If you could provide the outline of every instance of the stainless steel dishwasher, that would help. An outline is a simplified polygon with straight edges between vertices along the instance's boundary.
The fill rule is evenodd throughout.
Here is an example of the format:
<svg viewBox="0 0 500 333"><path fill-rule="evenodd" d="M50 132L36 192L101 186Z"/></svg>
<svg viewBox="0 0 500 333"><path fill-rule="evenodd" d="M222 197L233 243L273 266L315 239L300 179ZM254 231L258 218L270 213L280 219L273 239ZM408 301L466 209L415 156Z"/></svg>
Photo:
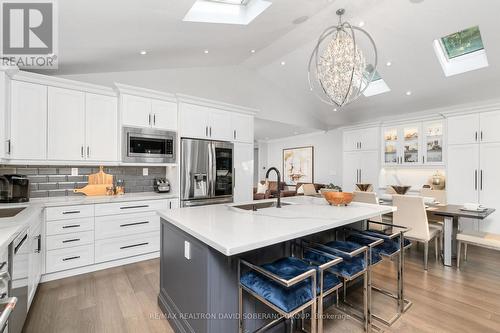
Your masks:
<svg viewBox="0 0 500 333"><path fill-rule="evenodd" d="M10 245L10 253L12 261L11 293L10 291L11 296L17 298L17 303L11 314L9 321L9 328L8 333L20 333L22 329L27 316L28 284L29 254L28 229L23 230Z"/></svg>

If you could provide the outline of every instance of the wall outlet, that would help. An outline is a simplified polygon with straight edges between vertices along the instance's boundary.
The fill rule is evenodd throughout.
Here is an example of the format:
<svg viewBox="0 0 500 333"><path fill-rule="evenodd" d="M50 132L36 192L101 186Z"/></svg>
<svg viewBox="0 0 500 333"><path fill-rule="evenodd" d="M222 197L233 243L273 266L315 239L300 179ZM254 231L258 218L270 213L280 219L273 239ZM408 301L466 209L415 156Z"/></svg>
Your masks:
<svg viewBox="0 0 500 333"><path fill-rule="evenodd" d="M78 168L71 168L71 176L78 176Z"/></svg>
<svg viewBox="0 0 500 333"><path fill-rule="evenodd" d="M190 260L191 258L191 247L189 242L187 241L185 241L184 244L184 255L187 260Z"/></svg>
<svg viewBox="0 0 500 333"><path fill-rule="evenodd" d="M148 176L149 172L148 173L148 168L143 168L142 171L143 176Z"/></svg>

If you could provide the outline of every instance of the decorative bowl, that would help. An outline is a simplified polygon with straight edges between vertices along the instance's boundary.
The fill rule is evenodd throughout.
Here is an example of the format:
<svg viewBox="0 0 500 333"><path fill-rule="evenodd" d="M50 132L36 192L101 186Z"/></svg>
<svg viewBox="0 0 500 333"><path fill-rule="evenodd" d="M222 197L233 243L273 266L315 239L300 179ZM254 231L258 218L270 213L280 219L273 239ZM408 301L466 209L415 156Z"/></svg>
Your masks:
<svg viewBox="0 0 500 333"><path fill-rule="evenodd" d="M336 193L340 192L336 189L321 188L320 190L319 190L321 194L327 193L328 192L338 192Z"/></svg>
<svg viewBox="0 0 500 333"><path fill-rule="evenodd" d="M344 192L324 192L323 195L325 199L330 205L339 206L346 206L351 203L353 199L353 195L352 193Z"/></svg>
<svg viewBox="0 0 500 333"><path fill-rule="evenodd" d="M359 190L360 191L365 192L369 190L372 185L373 184L356 184L356 186Z"/></svg>
<svg viewBox="0 0 500 333"><path fill-rule="evenodd" d="M401 195L405 195L411 187L412 186L403 186L391 185L391 186L397 194Z"/></svg>

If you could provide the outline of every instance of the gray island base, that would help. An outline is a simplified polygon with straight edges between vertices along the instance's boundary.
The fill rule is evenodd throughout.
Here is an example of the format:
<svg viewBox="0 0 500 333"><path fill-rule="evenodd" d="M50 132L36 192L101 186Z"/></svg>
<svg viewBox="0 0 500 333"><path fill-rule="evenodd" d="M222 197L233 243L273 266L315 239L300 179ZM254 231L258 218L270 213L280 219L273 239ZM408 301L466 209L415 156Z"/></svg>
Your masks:
<svg viewBox="0 0 500 333"><path fill-rule="evenodd" d="M212 333L229 333L238 332L238 260L241 258L256 264L262 264L290 254L290 241L299 238L310 237L317 241L333 239L333 229L367 219L376 215L392 212L394 208L363 204L354 204L348 207L330 207L320 198L295 199L288 200L290 205L282 209L270 208L262 212L240 212L234 208L226 205L186 208L169 211L160 211L161 221L161 257L159 305L175 332ZM274 312L244 293L244 327L246 332L252 332L276 317ZM271 332L284 332L284 324L279 324ZM272 216L277 213L289 217L283 218ZM332 215L325 215L325 211Z"/></svg>

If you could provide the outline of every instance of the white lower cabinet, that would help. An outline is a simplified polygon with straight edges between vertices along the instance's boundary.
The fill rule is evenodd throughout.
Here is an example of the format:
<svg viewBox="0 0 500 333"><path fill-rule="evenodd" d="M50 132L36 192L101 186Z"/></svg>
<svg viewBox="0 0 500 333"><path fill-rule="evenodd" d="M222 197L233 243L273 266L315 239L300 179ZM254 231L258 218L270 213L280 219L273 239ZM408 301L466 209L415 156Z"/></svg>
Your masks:
<svg viewBox="0 0 500 333"><path fill-rule="evenodd" d="M53 273L117 260L157 252L160 247L160 218L155 211L178 208L179 199L161 199L87 205L80 205L60 207L50 207L46 209L46 234L45 239L46 273ZM72 275L69 272L66 276Z"/></svg>
<svg viewBox="0 0 500 333"><path fill-rule="evenodd" d="M43 268L42 259L42 221L43 219L41 214L35 216L33 221L28 231L28 237L30 245L30 251L28 259L29 263L28 278L28 309L30 306L32 301L35 294L42 275L42 266Z"/></svg>
<svg viewBox="0 0 500 333"><path fill-rule="evenodd" d="M115 260L142 254L159 251L160 247L160 235L159 230L153 232L137 234L127 236L110 238L109 239L97 240L95 243L95 259L96 263L100 263L112 260Z"/></svg>

